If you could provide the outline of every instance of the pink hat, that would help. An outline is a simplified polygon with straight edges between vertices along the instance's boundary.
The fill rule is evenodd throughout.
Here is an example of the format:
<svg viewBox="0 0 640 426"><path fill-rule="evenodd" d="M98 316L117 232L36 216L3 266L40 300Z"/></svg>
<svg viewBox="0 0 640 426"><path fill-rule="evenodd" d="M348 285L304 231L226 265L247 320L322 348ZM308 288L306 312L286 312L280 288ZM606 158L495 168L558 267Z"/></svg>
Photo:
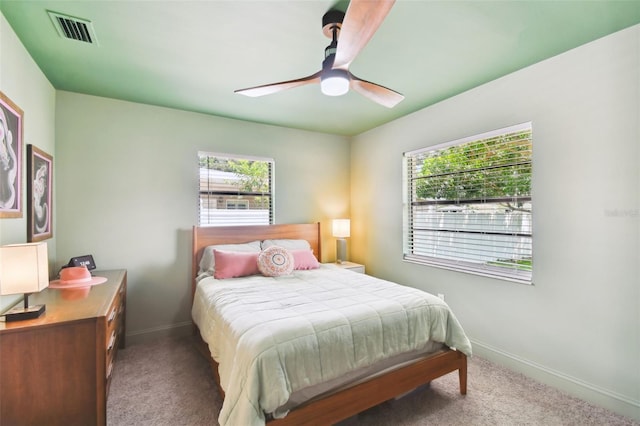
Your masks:
<svg viewBox="0 0 640 426"><path fill-rule="evenodd" d="M83 287L74 288L66 289L60 289L60 294L63 300L78 300L82 299L87 298L91 290L91 286L87 287Z"/></svg>
<svg viewBox="0 0 640 426"><path fill-rule="evenodd" d="M83 266L84 267L69 267L65 268L60 271L60 279L49 282L49 287L61 289L78 288L86 287L103 283L107 281L107 278L101 277L92 277L87 268Z"/></svg>

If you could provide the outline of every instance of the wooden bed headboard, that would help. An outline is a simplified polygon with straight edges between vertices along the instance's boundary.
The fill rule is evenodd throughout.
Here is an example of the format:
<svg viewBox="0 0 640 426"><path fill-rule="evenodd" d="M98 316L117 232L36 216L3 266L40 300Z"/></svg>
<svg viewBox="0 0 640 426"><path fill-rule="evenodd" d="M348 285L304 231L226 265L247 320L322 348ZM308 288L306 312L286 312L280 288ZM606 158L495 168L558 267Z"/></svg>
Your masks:
<svg viewBox="0 0 640 426"><path fill-rule="evenodd" d="M225 244L235 244L249 242L257 240L276 239L304 239L309 242L314 254L318 260L321 260L321 250L320 223L311 223L307 224L287 224L265 225L213 227L193 227L192 266L192 296L195 291L195 279L199 270L199 263L203 254L204 248L210 245Z"/></svg>

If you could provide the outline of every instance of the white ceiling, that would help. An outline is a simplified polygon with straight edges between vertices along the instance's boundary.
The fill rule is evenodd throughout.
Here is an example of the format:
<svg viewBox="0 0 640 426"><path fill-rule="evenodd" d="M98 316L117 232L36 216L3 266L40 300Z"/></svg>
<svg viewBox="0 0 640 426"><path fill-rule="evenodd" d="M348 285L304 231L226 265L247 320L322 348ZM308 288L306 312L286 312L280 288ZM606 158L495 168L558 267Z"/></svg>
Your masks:
<svg viewBox="0 0 640 426"><path fill-rule="evenodd" d="M346 135L357 134L567 50L640 22L640 1L460 1L398 0L374 37L349 68L358 77L389 87L405 95L405 100L391 110L378 105L352 91L340 98L321 95L318 85L306 86L259 98L251 98L232 93L236 89L304 77L320 70L325 48L330 42L322 33L322 15L333 7L345 9L348 3L328 1L194 1L73 0L69 1L27 0L1 0L0 9L33 58L56 89L71 91L276 125ZM91 21L99 43L93 45L59 37L46 10L63 13Z"/></svg>

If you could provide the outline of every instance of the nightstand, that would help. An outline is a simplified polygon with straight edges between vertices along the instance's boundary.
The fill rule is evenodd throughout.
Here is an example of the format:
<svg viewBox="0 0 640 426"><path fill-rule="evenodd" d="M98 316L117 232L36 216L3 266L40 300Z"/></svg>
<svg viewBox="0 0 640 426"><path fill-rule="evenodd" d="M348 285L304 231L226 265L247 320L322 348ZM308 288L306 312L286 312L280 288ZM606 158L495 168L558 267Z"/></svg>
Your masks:
<svg viewBox="0 0 640 426"><path fill-rule="evenodd" d="M344 269L348 269L359 273L365 273L365 266L361 264L356 263L347 261L343 261L342 263L335 263L333 264L337 266Z"/></svg>

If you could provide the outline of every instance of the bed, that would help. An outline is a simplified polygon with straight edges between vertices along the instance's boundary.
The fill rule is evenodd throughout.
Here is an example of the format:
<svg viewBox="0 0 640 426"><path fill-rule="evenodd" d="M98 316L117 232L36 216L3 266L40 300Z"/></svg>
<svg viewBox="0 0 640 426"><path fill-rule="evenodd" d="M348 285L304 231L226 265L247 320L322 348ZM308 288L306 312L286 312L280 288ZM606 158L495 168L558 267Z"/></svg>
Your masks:
<svg viewBox="0 0 640 426"><path fill-rule="evenodd" d="M286 241L305 241L316 259L321 259L320 223L259 226L194 227L192 252L193 300L192 315L199 348L210 362L224 403L220 416L220 425L253 424L284 425L333 424L385 401L404 394L445 374L458 371L461 395L467 392L467 356L471 354L471 346L459 324L444 302L423 292L329 265L321 265L317 268L298 270L284 276L263 277L259 274L229 279L217 279L200 270L203 257L212 255L211 246L263 243L267 240ZM397 294L400 301L407 304L400 315L387 306L381 307L382 312L370 313L381 304L380 299L393 299ZM417 332L424 317L434 318L428 332ZM359 296L371 288L366 304L351 302L351 296ZM346 340L344 351L330 346L327 339ZM334 309L333 313L315 312L319 303ZM389 318L402 317L408 325L397 325ZM281 337L279 328L292 326ZM358 319L347 317L345 313L353 311ZM258 299L275 310L256 304ZM310 354L300 355L298 350L308 350ZM429 309L428 314L420 313L419 309ZM380 342L374 339L378 333L381 337ZM335 321L326 324L313 321ZM256 336L263 340L256 344Z"/></svg>

